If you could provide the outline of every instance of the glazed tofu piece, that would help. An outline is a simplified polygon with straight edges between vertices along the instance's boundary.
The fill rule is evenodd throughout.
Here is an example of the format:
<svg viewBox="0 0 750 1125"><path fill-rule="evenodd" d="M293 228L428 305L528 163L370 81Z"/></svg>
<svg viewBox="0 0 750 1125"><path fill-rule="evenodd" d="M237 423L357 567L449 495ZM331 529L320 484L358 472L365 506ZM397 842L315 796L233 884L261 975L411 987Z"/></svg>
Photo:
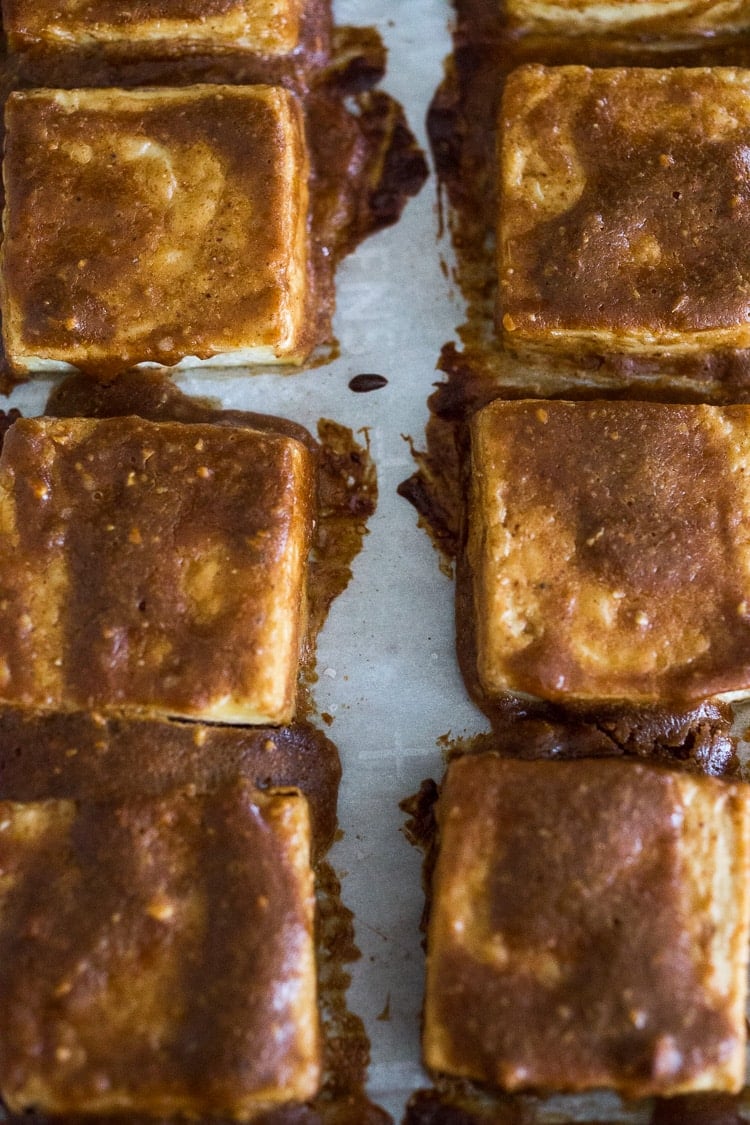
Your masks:
<svg viewBox="0 0 750 1125"><path fill-rule="evenodd" d="M746 0L582 0L505 0L505 10L513 25L526 31L576 36L581 35L614 34L621 36L657 36L662 39L677 39L686 36L737 32L750 26L750 11Z"/></svg>
<svg viewBox="0 0 750 1125"><path fill-rule="evenodd" d="M432 887L423 1042L425 1062L433 1070L514 1090L528 1088L575 1091L608 1086L631 1098L706 1090L739 1091L744 1079L750 808L747 786L620 760L523 762L492 755L465 756L450 765L438 804L439 854Z"/></svg>
<svg viewBox="0 0 750 1125"><path fill-rule="evenodd" d="M509 692L569 703L605 701L688 703L717 696L736 698L748 695L750 678L750 407L668 406L633 402L526 401L492 403L475 414L472 424L466 572L480 690L490 699Z"/></svg>
<svg viewBox="0 0 750 1125"><path fill-rule="evenodd" d="M199 797L188 790L114 805L56 800L27 804L0 802L0 975L4 1002L0 1016L0 1089L5 1103L13 1112L32 1107L43 1113L223 1116L246 1121L259 1111L290 1101L303 1101L317 1093L321 1069L315 966L313 878L309 861L309 827L306 802L296 791L262 793L242 782Z"/></svg>
<svg viewBox="0 0 750 1125"><path fill-rule="evenodd" d="M746 161L750 138L750 71L731 69L590 69L578 66L547 68L535 65L520 68L508 78L499 120L500 199L498 221L499 322L505 344L512 349L572 352L681 354L714 347L750 347L750 180Z"/></svg>
<svg viewBox="0 0 750 1125"><path fill-rule="evenodd" d="M292 51L298 44L304 0L210 0L199 3L195 0L161 0L124 5L120 0L89 0L85 3L62 5L54 0L2 0L3 22L11 49L16 51L42 47L49 50L89 48L98 45L127 45L130 49L139 45L146 50L156 48L168 56L193 51L250 51L265 55L276 55Z"/></svg>
<svg viewBox="0 0 750 1125"><path fill-rule="evenodd" d="M300 363L315 342L308 287L308 160L299 102L284 89L267 86L195 86L176 89L41 90L11 94L6 110L7 135L4 174L7 193L1 275L4 344L16 372L78 368L110 376L139 363Z"/></svg>
<svg viewBox="0 0 750 1125"><path fill-rule="evenodd" d="M98 711L46 711L0 704L0 800L27 803L53 798L116 803L136 797L156 797L190 784L196 792L206 792L242 778L263 789L300 789L308 803L313 861L328 852L337 831L336 805L342 769L337 748L322 732L305 721L277 727L212 724Z"/></svg>
<svg viewBox="0 0 750 1125"><path fill-rule="evenodd" d="M294 715L300 649L306 626L306 567L313 517L314 470L311 453L300 442L282 435L221 426L154 423L135 418L96 420L20 419L6 435L0 463L0 698L9 703L57 710L98 707L233 723L287 723Z"/></svg>

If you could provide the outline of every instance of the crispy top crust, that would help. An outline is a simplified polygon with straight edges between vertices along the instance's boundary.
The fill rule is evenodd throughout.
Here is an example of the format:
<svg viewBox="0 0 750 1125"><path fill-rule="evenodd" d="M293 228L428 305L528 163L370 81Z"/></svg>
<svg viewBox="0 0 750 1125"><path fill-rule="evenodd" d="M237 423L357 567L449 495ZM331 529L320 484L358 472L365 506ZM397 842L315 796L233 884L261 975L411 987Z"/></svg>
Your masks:
<svg viewBox="0 0 750 1125"><path fill-rule="evenodd" d="M487 695L513 691L559 700L691 701L723 693L744 693L750 688L750 407L674 406L626 402L582 403L527 401L514 403L494 402L474 416L472 431L472 469L467 556L473 584L478 674Z"/></svg>
<svg viewBox="0 0 750 1125"><path fill-rule="evenodd" d="M291 51L298 43L303 0L137 0L126 5L120 0L87 0L62 8L58 0L3 0L3 22L12 50L41 44L57 47L84 47L91 44L141 41L162 43L168 53L197 46L205 50L226 49L248 49L264 54L277 54Z"/></svg>
<svg viewBox="0 0 750 1125"><path fill-rule="evenodd" d="M257 1107L313 1096L321 1078L313 939L314 904L306 802L298 794L264 795L242 782L210 795L195 796L186 791L155 799L135 799L119 805L76 804L68 801L0 805L0 980L4 1002L0 1016L0 1082L3 1096L14 1111L32 1105L50 1112L133 1112L248 1117Z"/></svg>
<svg viewBox="0 0 750 1125"><path fill-rule="evenodd" d="M299 361L311 345L307 298L307 255L308 165L299 103L285 90L273 87L194 86L181 89L39 91L11 94L6 110L7 135L4 171L7 194L2 274L5 347L12 363L23 371L33 359L117 371L144 360L173 365L185 356L209 357L221 353L255 349L255 359Z"/></svg>
<svg viewBox="0 0 750 1125"><path fill-rule="evenodd" d="M513 23L530 31L553 32L574 35L602 32L645 34L680 37L689 34L703 34L707 32L737 31L748 26L750 17L746 0L598 0L505 0L506 12Z"/></svg>
<svg viewBox="0 0 750 1125"><path fill-rule="evenodd" d="M440 850L433 886L424 1040L426 1061L433 1068L514 1088L535 1086L573 1090L611 1084L631 1096L705 1088L740 1088L744 1069L744 1004L747 951L750 802L748 788L629 762L519 762L488 755L462 757L450 766L438 807Z"/></svg>
<svg viewBox="0 0 750 1125"><path fill-rule="evenodd" d="M688 350L717 345L747 347L750 337L750 71L730 69L600 69L529 66L515 71L508 80L500 114L501 198L498 239L501 319L506 338L560 349L579 339L604 350Z"/></svg>
<svg viewBox="0 0 750 1125"><path fill-rule="evenodd" d="M305 570L312 523L313 467L308 449L292 438L245 429L121 419L104 420L20 419L6 435L0 462L0 671L0 697L9 702L52 708L115 706L219 721L281 723L292 718L303 620Z"/></svg>

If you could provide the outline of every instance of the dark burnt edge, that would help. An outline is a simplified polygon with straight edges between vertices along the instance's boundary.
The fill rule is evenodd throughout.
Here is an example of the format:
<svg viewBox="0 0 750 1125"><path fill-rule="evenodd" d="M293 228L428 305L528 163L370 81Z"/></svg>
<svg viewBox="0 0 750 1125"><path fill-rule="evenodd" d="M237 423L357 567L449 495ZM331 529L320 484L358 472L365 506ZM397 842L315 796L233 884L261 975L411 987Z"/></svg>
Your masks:
<svg viewBox="0 0 750 1125"><path fill-rule="evenodd" d="M369 234L395 224L399 219L407 198L413 197L420 191L429 174L426 159L407 123L403 108L389 95L381 91L373 90L359 96L357 102L359 110L359 125L374 155L367 199L368 223L360 231L360 241Z"/></svg>
<svg viewBox="0 0 750 1125"><path fill-rule="evenodd" d="M385 75L387 64L387 50L379 33L373 28L365 28L342 25L334 25L332 29L332 61L326 72L326 83L341 90L345 94L359 94L371 89L379 83Z"/></svg>
<svg viewBox="0 0 750 1125"><path fill-rule="evenodd" d="M22 416L21 412L15 407L8 411L0 410L0 450L1 452L4 436L16 420Z"/></svg>
<svg viewBox="0 0 750 1125"><path fill-rule="evenodd" d="M417 1090L409 1100L401 1125L537 1125L536 1100L530 1095L505 1095L487 1096L479 1085L457 1079L453 1080L437 1078L434 1088Z"/></svg>
<svg viewBox="0 0 750 1125"><path fill-rule="evenodd" d="M318 483L318 515L308 566L308 587L318 591L316 602L310 597L309 614L309 630L317 638L333 601L344 591L352 577L352 562L361 550L365 536L369 534L367 522L377 508L378 488L376 467L370 453L369 432L363 429L361 442L357 441L351 429L327 419L320 419L317 427L320 455ZM338 551L326 552L326 543L338 527L339 534ZM314 681L314 665L310 662L303 673L309 683ZM343 551L343 539L349 548ZM322 582L323 575L327 575L327 583Z"/></svg>
<svg viewBox="0 0 750 1125"><path fill-rule="evenodd" d="M417 1091L408 1103L402 1125L538 1125L544 1106L544 1099L537 1099L530 1095L525 1098L518 1096L494 1100L488 1098L481 1088L457 1080L451 1083L437 1081L435 1088ZM742 1095L704 1094L678 1096L671 1099L654 1099L651 1109L650 1125L748 1125L750 1110L747 1090ZM615 1125L615 1123L598 1119L590 1121L588 1125Z"/></svg>
<svg viewBox="0 0 750 1125"><path fill-rule="evenodd" d="M392 1121L389 1115L369 1101L364 1091L370 1058L370 1044L361 1018L349 1010L345 996L352 977L347 967L361 957L354 935L354 915L342 902L340 881L331 864L324 860L316 865L316 933L319 944L316 959L318 971L319 993L318 1000L324 1034L324 1080L320 1093L311 1104L320 1116L321 1124L330 1121L332 1125L387 1125Z"/></svg>
<svg viewBox="0 0 750 1125"><path fill-rule="evenodd" d="M543 1101L537 1102L530 1096L526 1104L508 1105L504 1103L488 1106L479 1089L473 1090L458 1082L449 1087L438 1085L435 1089L418 1091L409 1101L402 1125L538 1125L540 1118L537 1111L543 1109ZM655 1100L649 1125L745 1125L750 1119L744 1097L705 1094ZM598 1120L591 1120L587 1125L615 1125L615 1123Z"/></svg>

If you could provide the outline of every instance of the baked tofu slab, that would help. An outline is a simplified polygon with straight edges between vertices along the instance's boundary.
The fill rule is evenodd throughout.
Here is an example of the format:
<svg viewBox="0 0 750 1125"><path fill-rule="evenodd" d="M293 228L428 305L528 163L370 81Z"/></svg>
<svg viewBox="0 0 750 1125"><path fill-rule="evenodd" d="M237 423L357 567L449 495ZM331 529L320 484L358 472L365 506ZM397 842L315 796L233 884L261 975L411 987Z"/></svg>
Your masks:
<svg viewBox="0 0 750 1125"><path fill-rule="evenodd" d="M750 182L747 159L750 142L750 71L730 68L602 69L529 65L509 75L501 106L499 124L500 187L498 221L499 320L506 347L561 352L584 348L605 353L687 354L719 347L750 347Z"/></svg>
<svg viewBox="0 0 750 1125"><path fill-rule="evenodd" d="M720 695L737 698L748 695L750 678L750 408L666 405L631 402L572 402L531 400L516 402L495 401L475 414L471 429L471 462L466 556L478 677L482 691L491 699L509 692L569 703L614 700L636 704L689 702Z"/></svg>
<svg viewBox="0 0 750 1125"><path fill-rule="evenodd" d="M512 26L533 33L578 36L590 35L653 36L677 40L690 35L715 35L738 32L750 26L750 11L746 0L505 0L505 10Z"/></svg>
<svg viewBox="0 0 750 1125"><path fill-rule="evenodd" d="M95 45L142 46L146 49L157 47L167 55L199 49L204 52L249 50L265 55L275 55L292 51L299 43L303 0L170 0L147 1L125 4L118 0L88 0L84 3L62 5L54 0L2 0L3 22L10 48L15 51L39 47L50 49L85 49Z"/></svg>
<svg viewBox="0 0 750 1125"><path fill-rule="evenodd" d="M213 359L221 363L300 363L311 348L314 336L308 288L308 159L300 106L294 95L277 86L198 86L175 89L38 90L11 94L6 107L5 207L1 278L4 346L16 373L77 368L115 374L142 361L167 366Z"/></svg>
<svg viewBox="0 0 750 1125"><path fill-rule="evenodd" d="M232 723L287 723L294 715L300 650L306 626L306 567L312 524L314 468L310 452L294 438L233 427L149 422L132 417L101 420L20 419L6 435L0 460L0 698L9 703L53 709L101 707Z"/></svg>
<svg viewBox="0 0 750 1125"><path fill-rule="evenodd" d="M320 1084L320 1052L313 931L314 902L307 803L297 792L261 793L243 782L200 796L188 790L111 805L57 800L26 804L0 802L0 974L3 1002L0 1018L0 1090L9 1109L55 1113L220 1116L246 1120L265 1108L314 1096Z"/></svg>
<svg viewBox="0 0 750 1125"><path fill-rule="evenodd" d="M426 1064L435 1071L486 1082L510 1090L529 1088L578 1091L609 1086L628 1096L667 1095L704 1090L740 1090L744 1076L750 822L750 797L746 786L617 760L524 762L477 754L451 763L438 804L439 855L433 879L423 1043Z"/></svg>

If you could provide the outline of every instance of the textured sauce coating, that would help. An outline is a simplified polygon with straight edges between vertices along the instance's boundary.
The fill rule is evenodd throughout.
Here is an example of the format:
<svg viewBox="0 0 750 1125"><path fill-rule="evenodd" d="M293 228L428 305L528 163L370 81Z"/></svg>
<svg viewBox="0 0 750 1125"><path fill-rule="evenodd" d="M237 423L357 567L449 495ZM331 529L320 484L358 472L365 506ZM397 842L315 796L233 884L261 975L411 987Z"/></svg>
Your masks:
<svg viewBox="0 0 750 1125"><path fill-rule="evenodd" d="M352 575L351 563L362 547L367 520L376 508L378 489L375 468L367 446L358 443L350 429L329 420L319 420L317 441L300 425L289 420L246 411L222 409L207 399L182 393L164 373L138 371L124 374L108 386L81 375L72 375L54 387L46 407L47 414L57 417L120 417L135 415L157 422L209 423L216 426L245 427L272 434L283 434L305 445L317 464L317 512L308 573L308 638L302 664L308 669L314 654L314 643L332 602L346 587ZM298 714L309 702L299 698Z"/></svg>
<svg viewBox="0 0 750 1125"><path fill-rule="evenodd" d="M267 82L289 90L303 101L304 129L309 152L309 224L316 237L308 239L305 279L309 293L293 363L314 348L313 362L319 363L335 352L331 323L334 299L333 281L336 264L372 233L397 221L408 198L419 191L427 175L427 165L398 103L382 91L371 89L383 76L386 52L378 35L371 28L337 28L334 38L330 8L325 0L308 0L302 13L299 46L287 54L272 56L239 49L213 51L199 47L171 56L157 44L152 52L132 49L135 41L73 50L42 48L3 58L0 46L0 82L5 90L51 87L72 91L83 89L183 88L201 83L236 86ZM98 356L80 356L71 362L98 380L109 381L143 358L170 364L189 355L201 357L203 338L179 354L191 318L180 313L166 316L171 330L155 334L164 347L145 357L132 341ZM0 360L0 384L8 390L26 374L3 356ZM105 332L109 329L101 307L101 295L94 289L91 310L80 310ZM231 120L226 129L240 160L247 156L251 167L257 163L254 152L233 134ZM198 183L194 193L198 217L213 197ZM238 254L242 267L235 279L246 285L250 272L247 252ZM196 299L216 303L213 284L201 284ZM144 289L160 290L154 271L144 270ZM150 318L156 305L138 298L138 314ZM167 262L171 275L179 272L179 257ZM166 298L173 298L185 279L177 286L166 285ZM160 178L156 159L146 181ZM203 281L211 281L211 263L204 263ZM252 362L268 362L272 357L261 352ZM209 228L209 246L222 234ZM186 238L170 236L179 249ZM67 266L72 274L83 256ZM21 288L30 281L21 271ZM238 227L230 211L227 222ZM303 177L294 177L297 192ZM59 192L50 207L59 206ZM64 296L52 296L66 306ZM56 289L44 278L41 285ZM207 319L202 311L198 327ZM73 206L76 192L67 202Z"/></svg>
<svg viewBox="0 0 750 1125"><path fill-rule="evenodd" d="M451 561L460 553L461 478L468 446L465 427L474 411L495 397L634 398L668 402L743 401L748 397L748 356L744 351L719 351L656 361L639 356L574 355L569 361L515 363L495 334L496 278L493 237L497 212L495 150L497 113L507 74L521 64L620 66L749 66L750 46L746 35L714 35L676 42L674 11L638 38L549 35L523 35L508 26L507 5L491 0L455 0L454 55L447 61L445 78L430 108L428 126L440 184L452 208L450 219L458 261L457 278L469 306L467 322L459 329L460 341L445 344L439 366L448 376L432 397L427 451L418 456L418 471L402 488L428 525L434 542ZM474 693L502 735L493 744L505 752L509 727L514 732L511 753L556 757L590 750L628 753L630 727L645 723L647 735L637 753L651 754L651 740L672 744L671 720L653 709L617 714L617 707L574 712L575 749L568 745L572 718L566 706L514 701L511 718L500 716ZM555 1097L550 1105L540 1096L504 1095L467 1081L440 1077L433 1090L419 1092L410 1102L405 1120L411 1125L527 1125L550 1119L580 1119L588 1107ZM730 1096L675 1098L657 1105L653 1119L701 1125L737 1125L747 1117L747 1092L741 1103ZM459 648L470 646L470 613L464 596L458 610ZM676 734L677 757L690 755L701 739L689 731L686 743ZM467 682L476 678L475 652L462 668ZM712 5L699 3L686 6L700 21ZM522 1L512 7L527 22L532 5ZM632 180L639 170L631 167L624 190L635 191ZM587 1117L598 1122L605 1111L597 1105ZM647 32L658 31L662 37L654 44ZM709 742L714 718L708 717ZM725 713L723 739L728 743ZM482 994L479 1012L487 1005ZM720 14L735 7L722 5Z"/></svg>
<svg viewBox="0 0 750 1125"><path fill-rule="evenodd" d="M747 349L727 346L726 334L735 329L718 329L724 343L700 352L666 350L654 356L652 344L622 352L606 348L609 341L580 336L566 349L558 347L536 354L532 364L515 356L496 327L498 304L495 232L498 213L496 145L499 105L509 73L522 65L655 68L693 67L750 67L750 42L746 34L675 35L680 16L667 22L658 35L599 35L523 34L509 26L504 5L493 0L456 0L455 49L429 112L428 125L439 179L451 206L451 225L458 262L457 279L468 305L466 322L459 327L460 352L452 341L444 347L439 367L451 377L448 392L455 400L470 379L479 394L508 393L510 397L553 396L570 398L615 396L675 401L747 401L750 364ZM635 200L651 170L635 162L617 188ZM689 227L701 221L690 214L687 196L678 201L670 193L665 198L664 221L671 223L683 215ZM721 142L722 112L718 109L707 136ZM649 253L648 241L635 239L634 259ZM725 174L730 180L744 155L738 150ZM702 295L694 311L700 317L704 299L711 303L710 294ZM649 116L645 97L643 107L637 106L637 119ZM746 260L741 241L735 245L740 263ZM742 300L742 264L735 303ZM647 288L642 295L645 311L652 296ZM542 166L552 155L547 145L542 152ZM620 250L627 259L629 247L621 240ZM726 213L719 218L720 227L728 225ZM691 182L689 169L684 169L686 184ZM709 259L714 255L713 247L705 248ZM659 171L666 187L669 175ZM589 236L597 236L594 220ZM611 203L603 209L612 217ZM560 258L549 228L554 252Z"/></svg>

